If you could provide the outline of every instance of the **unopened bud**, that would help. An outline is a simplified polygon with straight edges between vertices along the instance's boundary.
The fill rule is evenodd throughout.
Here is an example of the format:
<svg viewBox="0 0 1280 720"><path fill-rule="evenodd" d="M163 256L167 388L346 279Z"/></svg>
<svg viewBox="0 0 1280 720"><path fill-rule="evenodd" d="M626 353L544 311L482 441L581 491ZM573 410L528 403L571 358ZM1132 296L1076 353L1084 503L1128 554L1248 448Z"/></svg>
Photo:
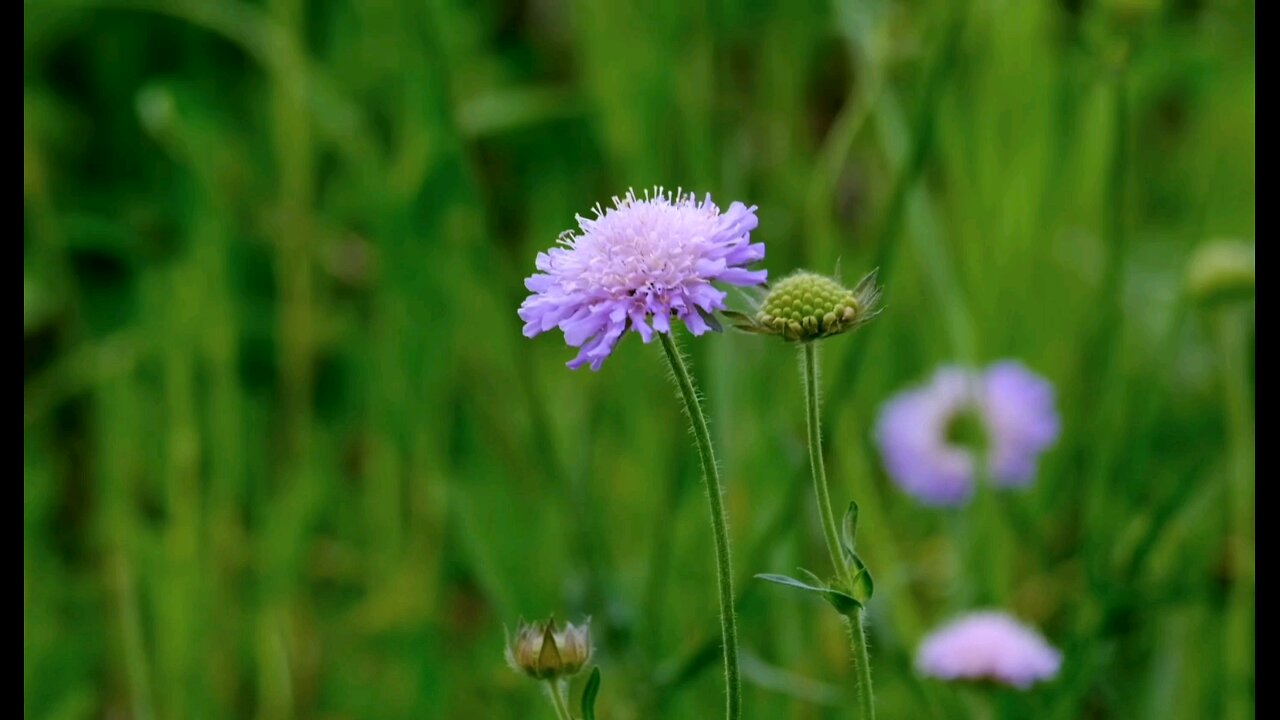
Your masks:
<svg viewBox="0 0 1280 720"><path fill-rule="evenodd" d="M785 278L771 288L754 318L747 318L734 323L741 329L764 334L781 335L785 340L805 342L844 333L856 329L870 320L879 312L878 302L880 290L875 281L875 273L868 274L854 289L848 289L836 279L801 270Z"/></svg>
<svg viewBox="0 0 1280 720"><path fill-rule="evenodd" d="M514 636L509 639L506 655L509 665L535 679L548 680L571 677L579 672L591 658L591 650L589 620L577 626L567 622L563 629L557 630L554 616L545 622L526 623L521 620Z"/></svg>

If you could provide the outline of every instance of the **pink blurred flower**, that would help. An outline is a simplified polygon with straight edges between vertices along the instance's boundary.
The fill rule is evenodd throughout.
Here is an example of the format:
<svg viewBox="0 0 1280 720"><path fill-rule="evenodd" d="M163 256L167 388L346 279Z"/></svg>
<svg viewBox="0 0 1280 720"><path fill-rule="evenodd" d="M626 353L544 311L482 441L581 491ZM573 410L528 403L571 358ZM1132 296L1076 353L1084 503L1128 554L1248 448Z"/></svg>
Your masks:
<svg viewBox="0 0 1280 720"><path fill-rule="evenodd" d="M965 615L936 630L924 639L917 653L916 666L920 673L943 680L991 681L1022 689L1056 676L1061 666L1061 654L1036 631L1003 612L983 611Z"/></svg>

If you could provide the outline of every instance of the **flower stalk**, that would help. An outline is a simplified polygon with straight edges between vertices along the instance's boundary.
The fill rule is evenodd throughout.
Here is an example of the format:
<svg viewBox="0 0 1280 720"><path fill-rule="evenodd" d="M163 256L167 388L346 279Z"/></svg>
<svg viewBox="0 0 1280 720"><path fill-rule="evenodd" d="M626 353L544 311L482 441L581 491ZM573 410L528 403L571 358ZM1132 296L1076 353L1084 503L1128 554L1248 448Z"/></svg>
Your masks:
<svg viewBox="0 0 1280 720"><path fill-rule="evenodd" d="M565 681L552 679L546 681L548 694L557 716L557 720L574 720L565 695Z"/></svg>
<svg viewBox="0 0 1280 720"><path fill-rule="evenodd" d="M855 588L854 575L841 544L840 534L832 508L821 444L820 408L818 382L820 376L815 342L805 342L801 346L803 384L805 389L808 444L811 470L827 547L838 579L847 589ZM851 655L857 686L859 717L865 720L874 720L875 716L873 687L871 678L869 655L863 619L863 607L856 605L843 614L848 626Z"/></svg>
<svg viewBox="0 0 1280 720"><path fill-rule="evenodd" d="M658 333L659 337L675 383L679 391L698 446L709 503L715 551L726 688L726 717L730 720L738 720L741 714L741 685L729 539L718 470L710 435L693 380L674 340L669 333Z"/></svg>

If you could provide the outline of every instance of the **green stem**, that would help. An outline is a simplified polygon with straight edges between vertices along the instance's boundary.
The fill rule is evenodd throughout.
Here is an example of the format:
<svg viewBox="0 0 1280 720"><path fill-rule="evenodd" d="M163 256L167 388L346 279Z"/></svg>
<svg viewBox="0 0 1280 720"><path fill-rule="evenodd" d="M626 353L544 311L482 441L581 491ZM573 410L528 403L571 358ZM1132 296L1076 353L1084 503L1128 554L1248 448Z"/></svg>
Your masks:
<svg viewBox="0 0 1280 720"><path fill-rule="evenodd" d="M802 346L803 372L807 414L808 444L812 475L828 550L837 575L848 589L853 587L850 566L845 560L831 503L822 450L818 384L819 374L816 344L805 342ZM849 632L852 661L856 678L859 704L859 717L863 720L875 720L874 697L862 609L857 609L846 616Z"/></svg>
<svg viewBox="0 0 1280 720"><path fill-rule="evenodd" d="M851 587L848 567L843 557L838 532L829 493L821 444L821 436L818 383L819 375L816 347L814 343L804 343L802 347L803 369L803 378L806 397L809 458L812 476L827 546L834 569L841 581Z"/></svg>
<svg viewBox="0 0 1280 720"><path fill-rule="evenodd" d="M553 680L547 680L547 691L557 716L558 720L574 720L563 692L563 681Z"/></svg>
<svg viewBox="0 0 1280 720"><path fill-rule="evenodd" d="M858 691L859 709L859 719L864 720L875 720L874 696L871 677L869 655L863 620L863 610L858 609L846 617L849 628L850 644Z"/></svg>
<svg viewBox="0 0 1280 720"><path fill-rule="evenodd" d="M691 423L699 450L709 503L715 547L726 684L726 717L730 720L738 720L741 713L741 687L729 541L720 480L710 435L693 380L670 334L661 332L658 335L683 401L685 411Z"/></svg>

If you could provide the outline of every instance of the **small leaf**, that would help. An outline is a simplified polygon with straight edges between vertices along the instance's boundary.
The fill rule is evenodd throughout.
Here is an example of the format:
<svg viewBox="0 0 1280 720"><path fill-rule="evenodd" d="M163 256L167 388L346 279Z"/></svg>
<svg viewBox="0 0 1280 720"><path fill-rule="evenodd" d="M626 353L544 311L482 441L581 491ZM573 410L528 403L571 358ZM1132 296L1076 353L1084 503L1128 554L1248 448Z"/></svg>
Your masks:
<svg viewBox="0 0 1280 720"><path fill-rule="evenodd" d="M830 589L822 595L833 607L839 613L846 616L863 607L863 604L856 598L842 591L834 589Z"/></svg>
<svg viewBox="0 0 1280 720"><path fill-rule="evenodd" d="M847 556L854 554L856 543L856 536L858 524L859 509L856 501L850 501L849 505L842 522L842 535L841 539L843 548Z"/></svg>
<svg viewBox="0 0 1280 720"><path fill-rule="evenodd" d="M861 602L851 595L841 590L824 586L818 578L808 571L801 569L806 574L818 585L812 585L784 575L772 574L756 574L756 578L814 593L819 595L843 615L847 615L862 606Z"/></svg>
<svg viewBox="0 0 1280 720"><path fill-rule="evenodd" d="M826 588L830 586L830 583L822 580L814 573L804 568L797 568L801 573L805 574L810 581L815 585L822 588Z"/></svg>
<svg viewBox="0 0 1280 720"><path fill-rule="evenodd" d="M595 720L595 703L599 690L601 682L601 674L598 666L593 668L582 693L581 704L582 716L583 720Z"/></svg>
<svg viewBox="0 0 1280 720"><path fill-rule="evenodd" d="M854 582L853 595L861 600L864 604L870 601L874 595L874 585L873 578L868 569L863 568L855 578Z"/></svg>
<svg viewBox="0 0 1280 720"><path fill-rule="evenodd" d="M866 565L859 555L855 552L849 552L847 557L855 572L866 570Z"/></svg>
<svg viewBox="0 0 1280 720"><path fill-rule="evenodd" d="M827 588L810 585L785 575L775 574L756 574L755 578L807 591L821 594L827 591Z"/></svg>
<svg viewBox="0 0 1280 720"><path fill-rule="evenodd" d="M874 592L874 585L872 577L865 564L855 550L856 537L858 522L858 506L856 502L851 501L843 519L841 543L845 558L853 570L853 586L849 589L852 596L864 604L870 600Z"/></svg>
<svg viewBox="0 0 1280 720"><path fill-rule="evenodd" d="M852 582L853 586L849 589L852 596L864 603L868 602L874 594L874 585L872 576L861 557L855 552L847 551L846 558L852 567L854 576Z"/></svg>

